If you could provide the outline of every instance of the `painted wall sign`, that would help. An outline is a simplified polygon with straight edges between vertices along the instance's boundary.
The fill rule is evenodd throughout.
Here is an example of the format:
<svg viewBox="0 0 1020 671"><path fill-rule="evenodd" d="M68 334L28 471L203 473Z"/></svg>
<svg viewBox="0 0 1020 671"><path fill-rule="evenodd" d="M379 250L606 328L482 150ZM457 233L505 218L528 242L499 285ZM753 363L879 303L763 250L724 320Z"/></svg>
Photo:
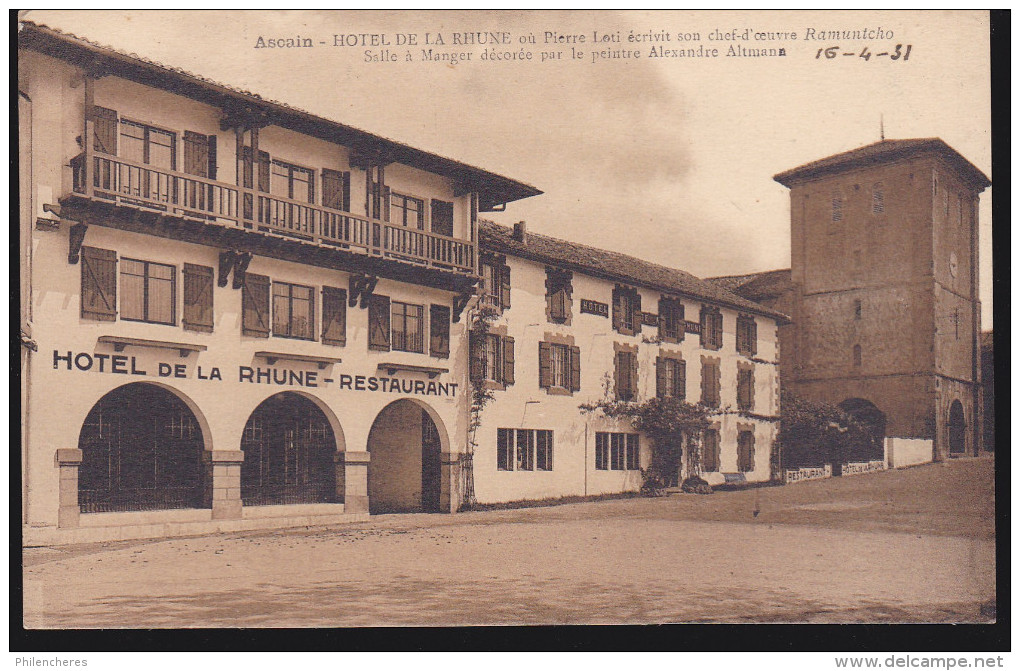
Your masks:
<svg viewBox="0 0 1020 671"><path fill-rule="evenodd" d="M410 395L455 397L459 384L432 380L428 381L393 377L340 374L334 378L322 377L320 371L296 370L279 367L257 367L240 365L238 369L236 382L240 383L315 388L335 386L342 390L365 392L398 393ZM194 378L200 380L224 382L220 367L215 366L160 362L153 364L142 364L133 356L53 350L53 367L58 370L77 371L88 371L129 375L184 379Z"/></svg>
<svg viewBox="0 0 1020 671"><path fill-rule="evenodd" d="M582 313L605 317L609 317L609 304L604 303L588 299L581 299L580 311Z"/></svg>
<svg viewBox="0 0 1020 671"><path fill-rule="evenodd" d="M659 324L659 315L654 313L642 312L641 320L643 325L657 327Z"/></svg>
<svg viewBox="0 0 1020 671"><path fill-rule="evenodd" d="M700 322L684 321L685 328L685 332L692 334L701 334L701 326Z"/></svg>

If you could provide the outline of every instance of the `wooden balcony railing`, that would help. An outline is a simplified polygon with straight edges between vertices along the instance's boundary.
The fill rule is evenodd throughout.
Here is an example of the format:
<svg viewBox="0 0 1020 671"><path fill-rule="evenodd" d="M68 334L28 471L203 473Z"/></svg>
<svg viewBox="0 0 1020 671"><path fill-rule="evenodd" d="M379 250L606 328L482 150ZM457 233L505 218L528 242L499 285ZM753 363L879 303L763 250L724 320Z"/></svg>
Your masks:
<svg viewBox="0 0 1020 671"><path fill-rule="evenodd" d="M475 274L475 248L473 243L423 230L406 228L386 222L229 184L94 152L91 149L71 160L74 192L90 199L112 201L124 205L165 212L171 215L202 220L220 225L265 231L333 247L360 249L370 255Z"/></svg>

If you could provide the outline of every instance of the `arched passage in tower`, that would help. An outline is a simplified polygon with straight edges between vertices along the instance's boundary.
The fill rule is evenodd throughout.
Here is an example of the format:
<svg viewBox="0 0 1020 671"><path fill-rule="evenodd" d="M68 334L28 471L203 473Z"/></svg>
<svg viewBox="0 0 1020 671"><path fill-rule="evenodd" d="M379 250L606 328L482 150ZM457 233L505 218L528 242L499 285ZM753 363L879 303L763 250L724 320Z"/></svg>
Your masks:
<svg viewBox="0 0 1020 671"><path fill-rule="evenodd" d="M178 393L160 385L148 383L132 383L117 388L104 395L91 409L81 428L78 446L82 456L77 481L79 508L83 513L152 510L207 507L204 499L202 458L206 443L202 424L192 407Z"/></svg>
<svg viewBox="0 0 1020 671"><path fill-rule="evenodd" d="M864 461L883 458L887 419L885 414L871 401L861 398L848 398L839 404L840 408L858 422L863 425L870 438L869 443L849 446L848 461Z"/></svg>
<svg viewBox="0 0 1020 671"><path fill-rule="evenodd" d="M375 419L368 437L368 449L370 456L368 479L369 507L371 513L402 512L427 512L450 511L449 472L441 456L448 451L448 436L443 422L430 406L415 399L401 399L386 406Z"/></svg>
<svg viewBox="0 0 1020 671"><path fill-rule="evenodd" d="M948 428L948 434L949 450L951 454L963 454L967 452L966 445L967 426L962 403L958 400L954 400L949 409Z"/></svg>

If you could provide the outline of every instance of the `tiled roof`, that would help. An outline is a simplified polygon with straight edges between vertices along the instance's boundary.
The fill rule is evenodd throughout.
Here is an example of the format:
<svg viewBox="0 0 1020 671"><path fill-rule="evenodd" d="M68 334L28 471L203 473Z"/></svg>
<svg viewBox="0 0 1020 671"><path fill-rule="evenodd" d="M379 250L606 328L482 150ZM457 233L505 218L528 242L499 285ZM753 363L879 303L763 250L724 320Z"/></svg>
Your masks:
<svg viewBox="0 0 1020 671"><path fill-rule="evenodd" d="M788 321L787 317L781 313L741 297L716 284L701 279L685 271L656 264L631 256L531 232L526 233L526 243L515 239L511 228L484 220L480 222L479 237L481 249L511 255L578 271L588 275L708 301L718 304L774 318L781 321Z"/></svg>
<svg viewBox="0 0 1020 671"><path fill-rule="evenodd" d="M777 297L790 288L792 282L790 269L779 269L775 270L743 275L706 278L707 281L750 300L758 300Z"/></svg>
<svg viewBox="0 0 1020 671"><path fill-rule="evenodd" d="M979 189L987 188L991 183L988 177L959 153L938 137L895 140L885 140L811 162L775 175L774 180L788 187L797 182L821 176L838 173L847 170L889 162L897 159L927 154L940 156L956 168L966 180Z"/></svg>
<svg viewBox="0 0 1020 671"><path fill-rule="evenodd" d="M322 117L288 104L264 98L258 94L228 85L131 53L120 50L41 24L23 20L19 22L18 46L39 51L81 66L116 68L118 73L150 86L166 88L182 95L222 106L227 100L260 110L302 132L325 133L335 141L339 138L359 145L384 147L392 159L457 179L469 180L480 191L491 193L495 204L542 194L540 190L528 184L464 163Z"/></svg>

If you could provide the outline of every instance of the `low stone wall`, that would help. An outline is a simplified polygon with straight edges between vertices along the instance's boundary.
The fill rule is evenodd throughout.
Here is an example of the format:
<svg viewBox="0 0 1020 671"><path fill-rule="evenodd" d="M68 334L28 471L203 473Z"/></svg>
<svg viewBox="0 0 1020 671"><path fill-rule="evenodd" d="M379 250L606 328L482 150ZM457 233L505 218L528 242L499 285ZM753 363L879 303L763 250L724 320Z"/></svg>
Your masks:
<svg viewBox="0 0 1020 671"><path fill-rule="evenodd" d="M873 472L886 470L886 466L884 460L873 460L865 462L851 462L842 465L842 476L849 476Z"/></svg>
<svg viewBox="0 0 1020 671"><path fill-rule="evenodd" d="M822 467L811 467L796 469L789 469L785 470L783 480L785 484L789 484L811 480L830 478L832 475L831 465L827 464Z"/></svg>
<svg viewBox="0 0 1020 671"><path fill-rule="evenodd" d="M887 462L890 468L897 468L933 462L933 441L926 439L902 438L887 437L886 442L886 450Z"/></svg>

